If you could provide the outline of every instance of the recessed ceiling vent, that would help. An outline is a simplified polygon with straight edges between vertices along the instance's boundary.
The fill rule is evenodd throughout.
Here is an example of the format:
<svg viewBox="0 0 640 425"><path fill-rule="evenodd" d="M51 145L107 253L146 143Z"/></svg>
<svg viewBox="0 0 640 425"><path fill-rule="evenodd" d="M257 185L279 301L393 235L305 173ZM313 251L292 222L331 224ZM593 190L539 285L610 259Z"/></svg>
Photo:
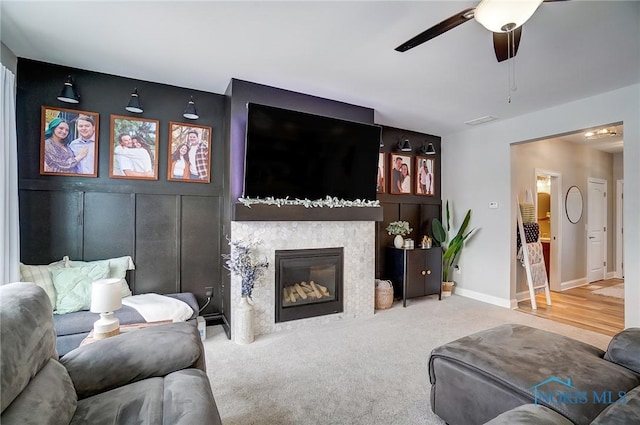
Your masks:
<svg viewBox="0 0 640 425"><path fill-rule="evenodd" d="M481 124L492 121L497 119L497 117L489 115L487 116L486 116L467 121L464 123L471 126L473 126Z"/></svg>

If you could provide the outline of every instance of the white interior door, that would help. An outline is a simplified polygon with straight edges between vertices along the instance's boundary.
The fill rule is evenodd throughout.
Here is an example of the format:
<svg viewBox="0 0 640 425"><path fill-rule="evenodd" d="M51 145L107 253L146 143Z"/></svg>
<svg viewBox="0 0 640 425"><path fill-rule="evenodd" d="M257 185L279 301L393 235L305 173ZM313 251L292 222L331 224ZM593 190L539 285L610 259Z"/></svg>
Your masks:
<svg viewBox="0 0 640 425"><path fill-rule="evenodd" d="M606 271L606 213L607 209L606 188L606 180L590 178L588 182L587 206L587 283L605 279Z"/></svg>

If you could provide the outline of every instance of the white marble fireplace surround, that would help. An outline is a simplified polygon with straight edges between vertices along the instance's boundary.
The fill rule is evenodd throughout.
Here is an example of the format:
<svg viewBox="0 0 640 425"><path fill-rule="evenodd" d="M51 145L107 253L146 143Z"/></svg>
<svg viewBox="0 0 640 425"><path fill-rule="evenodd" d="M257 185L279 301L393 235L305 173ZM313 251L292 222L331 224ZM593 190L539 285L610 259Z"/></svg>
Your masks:
<svg viewBox="0 0 640 425"><path fill-rule="evenodd" d="M251 240L258 239L262 241L255 253L260 258L267 257L270 266L265 275L255 287L252 294L255 314L255 334L259 335L308 326L316 326L333 321L373 316L375 291L375 221L232 221L231 226L232 240ZM343 312L339 313L278 323L275 322L275 250L328 248L339 247L344 247ZM233 323L235 323L235 308L240 300L241 290L241 280L235 276L231 276L231 329L233 338Z"/></svg>

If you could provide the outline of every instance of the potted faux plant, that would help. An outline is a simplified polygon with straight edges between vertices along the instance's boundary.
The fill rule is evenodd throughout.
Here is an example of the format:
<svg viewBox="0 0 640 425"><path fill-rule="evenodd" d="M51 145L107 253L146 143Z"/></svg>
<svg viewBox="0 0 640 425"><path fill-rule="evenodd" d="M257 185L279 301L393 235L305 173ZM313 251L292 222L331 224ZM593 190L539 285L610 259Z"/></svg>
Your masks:
<svg viewBox="0 0 640 425"><path fill-rule="evenodd" d="M252 297L252 293L255 283L262 277L269 266L269 262L266 258L261 261L254 260L252 251L259 242L247 242L240 240L228 241L231 248L231 253L222 255L225 260L225 267L234 275L238 276L241 280L241 299L236 309L234 339L238 344L247 344L253 342L254 336L253 306L249 301Z"/></svg>
<svg viewBox="0 0 640 425"><path fill-rule="evenodd" d="M454 284L452 276L453 268L456 264L457 259L463 247L465 242L475 230L474 228L467 232L471 216L471 209L468 210L460 227L453 238L449 238L451 232L449 204L447 200L446 207L446 229L438 218L434 219L432 223L433 236L435 241L443 250L442 265L442 274L443 296L450 295Z"/></svg>
<svg viewBox="0 0 640 425"><path fill-rule="evenodd" d="M413 229L409 227L409 223L406 221L394 221L389 224L386 229L389 235L395 235L394 242L394 246L397 248L402 248L404 245L404 241L403 236L404 236L412 232Z"/></svg>

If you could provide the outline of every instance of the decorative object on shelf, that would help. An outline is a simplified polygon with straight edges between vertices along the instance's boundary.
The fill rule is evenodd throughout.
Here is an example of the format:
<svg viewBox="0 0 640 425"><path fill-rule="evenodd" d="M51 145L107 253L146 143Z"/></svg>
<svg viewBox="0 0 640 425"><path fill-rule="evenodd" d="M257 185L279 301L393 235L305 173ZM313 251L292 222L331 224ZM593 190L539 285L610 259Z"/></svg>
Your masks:
<svg viewBox="0 0 640 425"><path fill-rule="evenodd" d="M93 338L97 340L114 336L119 334L119 319L114 316L113 312L122 307L121 296L121 279L117 278L109 278L105 279L100 279L92 282L90 311L94 313L99 313L101 318L94 322Z"/></svg>
<svg viewBox="0 0 640 425"><path fill-rule="evenodd" d="M158 180L158 158L159 124L158 120L136 118L124 116L111 115L110 150L110 156L109 177L114 178L150 180Z"/></svg>
<svg viewBox="0 0 640 425"><path fill-rule="evenodd" d="M392 194L411 194L412 179L411 179L413 163L411 155L394 154L390 154L390 175L391 175L389 192Z"/></svg>
<svg viewBox="0 0 640 425"><path fill-rule="evenodd" d="M225 260L225 268L241 279L241 298L236 308L236 313L233 319L235 321L234 332L234 339L237 344L248 344L254 341L254 307L250 301L254 285L259 281L266 271L269 266L268 260L256 261L253 257L253 250L261 241L246 242L241 240L229 241L231 248L230 254L223 254L222 256Z"/></svg>
<svg viewBox="0 0 640 425"><path fill-rule="evenodd" d="M72 77L69 74L60 94L57 98L58 100L66 103L70 103L75 104L79 103L80 95L75 89Z"/></svg>
<svg viewBox="0 0 640 425"><path fill-rule="evenodd" d="M134 90L131 94L131 96L128 105L124 108L128 111L134 113L142 113L143 109L141 104L137 90L137 88L134 88Z"/></svg>
<svg viewBox="0 0 640 425"><path fill-rule="evenodd" d="M432 246L432 240L429 236L425 235L424 235L421 242L421 248L424 249L430 249Z"/></svg>
<svg viewBox="0 0 640 425"><path fill-rule="evenodd" d="M304 199L275 198L271 197L265 198L255 198L241 197L237 200L250 209L252 204L258 204L275 205L279 207L284 206L303 206L307 208L322 207L334 208L343 207L379 207L381 203L377 200L356 200L352 201L340 199L328 196L326 198L314 200Z"/></svg>
<svg viewBox="0 0 640 425"><path fill-rule="evenodd" d="M392 281L388 280L383 280L375 279L375 310L383 310L392 307L394 294Z"/></svg>
<svg viewBox="0 0 640 425"><path fill-rule="evenodd" d="M99 113L65 109L46 106L41 107L41 143L40 174L63 175L81 177L97 177L97 165Z"/></svg>
<svg viewBox="0 0 640 425"><path fill-rule="evenodd" d="M195 103L192 96L191 96L186 108L184 111L183 115L185 118L195 120L199 118L199 114L198 116L195 106Z"/></svg>
<svg viewBox="0 0 640 425"><path fill-rule="evenodd" d="M389 224L386 229L389 235L395 235L394 242L394 246L399 249L404 247L404 236L412 232L413 229L409 227L409 223L406 221L394 221Z"/></svg>
<svg viewBox="0 0 640 425"><path fill-rule="evenodd" d="M415 170L414 189L416 195L431 196L435 196L435 159L431 157L417 156L416 159Z"/></svg>
<svg viewBox="0 0 640 425"><path fill-rule="evenodd" d="M170 122L169 128L168 161L168 166L167 179L171 181L202 183L210 183L211 179L210 153L211 147L212 128L207 126L203 126L192 124L186 124L175 122ZM190 163L189 156L189 152L192 146L197 146L195 154L196 159L195 164Z"/></svg>
<svg viewBox="0 0 640 425"><path fill-rule="evenodd" d="M414 249L415 247L413 239L409 238L408 238L404 240L404 244L403 248L406 249Z"/></svg>
<svg viewBox="0 0 640 425"><path fill-rule="evenodd" d="M476 228L474 228L467 232L471 216L471 209L468 210L460 227L453 238L449 238L452 229L451 224L449 204L447 200L446 207L446 230L443 226L440 220L436 218L432 221L433 232L433 236L436 242L443 250L442 265L442 282L450 282L451 272L462 249L466 240L472 235Z"/></svg>

